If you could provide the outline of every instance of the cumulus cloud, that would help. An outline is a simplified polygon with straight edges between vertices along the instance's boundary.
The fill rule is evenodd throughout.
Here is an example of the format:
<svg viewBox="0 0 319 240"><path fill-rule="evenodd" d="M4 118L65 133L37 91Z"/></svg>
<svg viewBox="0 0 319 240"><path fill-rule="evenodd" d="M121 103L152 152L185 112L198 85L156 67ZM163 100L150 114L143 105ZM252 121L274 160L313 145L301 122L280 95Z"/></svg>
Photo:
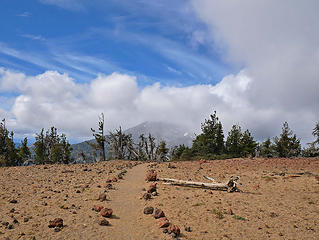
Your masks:
<svg viewBox="0 0 319 240"><path fill-rule="evenodd" d="M215 43L214 48L218 47L224 54L226 60L235 65L244 67L251 80L243 98L237 96L239 100L251 104L241 113L233 112L233 119L246 120L250 127L255 129L257 135L265 135L278 134L280 130L279 124L287 119L291 126L306 142L311 140L311 129L319 118L319 100L318 96L319 82L319 20L317 12L319 2L315 0L305 2L299 1L280 1L270 0L255 1L251 0L241 1L194 0L193 5L197 13L210 29L210 34ZM245 116L251 107L254 111L250 114L257 115L258 121L250 121L251 115ZM228 89L223 90L231 93ZM228 94L233 98L233 94ZM268 125L266 129L264 124Z"/></svg>
<svg viewBox="0 0 319 240"><path fill-rule="evenodd" d="M13 104L8 110L0 110L1 116L7 117L11 128L20 136L37 132L43 127L47 128L53 125L70 135L72 139L79 140L90 136L90 128L96 126L98 114L104 112L108 129L113 129L121 125L125 128L130 127L145 121L161 121L179 124L189 128L195 132L199 130L200 124L213 110L232 109L227 113L230 114L233 108L246 108L248 103L242 102L238 99L249 89L250 79L242 72L237 75L228 76L217 85L195 85L187 87L176 87L162 86L158 83L139 89L136 77L124 74L114 73L110 75L100 75L88 84L78 84L66 74L61 74L55 71L49 71L36 76L27 76L22 73L17 73L1 68L0 83L2 91L18 91L17 96L12 96ZM17 78L19 84L11 85ZM226 121L226 126L230 125L233 121ZM222 117L227 115L224 110Z"/></svg>
<svg viewBox="0 0 319 240"><path fill-rule="evenodd" d="M96 127L99 114L104 111L107 129L111 130L120 126L126 128L134 126L144 121L160 121L178 124L188 128L196 134L200 129L200 124L213 110L217 110L218 115L223 122L226 134L232 124L239 124L244 128L249 128L259 140L268 137L272 137L279 133L282 121L286 119L293 119L296 113L299 118L293 122L294 126L300 126L296 130L300 137L310 136L314 115L301 109L291 112L270 106L261 108L250 100L250 92L254 81L244 69L236 75L229 75L216 85L196 85L184 87L161 86L160 82L140 89L136 77L124 74L116 73L109 75L100 75L88 84L80 84L66 74L62 74L55 71L47 71L41 75L29 76L0 68L0 91L14 91L19 93L11 97L11 107L5 109L0 105L0 117L7 117L8 127L15 131L17 137L30 136L44 128L55 126L61 131L66 133L72 141L79 141L91 137L90 127ZM304 128L304 134L302 126L308 124L309 127ZM16 79L19 84L12 84Z"/></svg>

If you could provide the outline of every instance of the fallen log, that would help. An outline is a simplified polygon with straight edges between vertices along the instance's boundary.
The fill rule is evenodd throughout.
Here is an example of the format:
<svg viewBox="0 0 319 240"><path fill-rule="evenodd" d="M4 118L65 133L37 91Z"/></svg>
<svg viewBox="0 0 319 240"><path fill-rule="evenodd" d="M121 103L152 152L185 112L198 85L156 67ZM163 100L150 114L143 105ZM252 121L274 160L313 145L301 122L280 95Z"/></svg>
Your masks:
<svg viewBox="0 0 319 240"><path fill-rule="evenodd" d="M188 187L201 188L213 190L217 190L231 192L241 192L239 188L238 190L237 184L238 185L237 181L239 180L239 176L233 176L226 182L222 183L218 183L213 179L208 177L209 180L214 181L213 183L196 182L190 181L182 180L167 178L158 178L159 181L162 181L169 185L175 185Z"/></svg>

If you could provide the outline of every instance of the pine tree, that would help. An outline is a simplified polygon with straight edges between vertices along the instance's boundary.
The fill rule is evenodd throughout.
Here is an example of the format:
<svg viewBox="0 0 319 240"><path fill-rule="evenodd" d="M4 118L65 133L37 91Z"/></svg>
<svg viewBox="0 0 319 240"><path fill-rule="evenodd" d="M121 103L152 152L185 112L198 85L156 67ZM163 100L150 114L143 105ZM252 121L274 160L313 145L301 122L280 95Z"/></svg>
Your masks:
<svg viewBox="0 0 319 240"><path fill-rule="evenodd" d="M242 147L241 142L242 136L241 127L238 125L233 125L232 128L228 134L228 136L226 140L226 149L227 153L234 157L240 157L242 152Z"/></svg>
<svg viewBox="0 0 319 240"><path fill-rule="evenodd" d="M51 127L50 130L47 130L45 136L43 128L40 133L36 135L36 141L34 145L35 147L34 152L35 150L35 159L37 164L47 164L62 163L67 164L71 162L71 153L72 149L71 146L67 140L65 134L58 135L57 129L55 127Z"/></svg>
<svg viewBox="0 0 319 240"><path fill-rule="evenodd" d="M170 150L166 147L166 143L165 141L161 141L158 146L156 151L157 157L159 161L166 161L167 159L167 155L169 151Z"/></svg>
<svg viewBox="0 0 319 240"><path fill-rule="evenodd" d="M249 156L254 157L256 154L257 145L258 145L254 140L254 139L251 135L248 129L242 134L242 135L240 143L241 145L241 155L242 157L246 157Z"/></svg>
<svg viewBox="0 0 319 240"><path fill-rule="evenodd" d="M182 158L181 157L183 153L188 147L186 147L183 143L182 145L176 146L172 148L171 153L172 158L173 162L174 160L178 160Z"/></svg>
<svg viewBox="0 0 319 240"><path fill-rule="evenodd" d="M18 155L20 160L21 158L21 162L24 162L28 160L31 156L31 152L28 146L27 147L28 143L28 140L26 136L22 142L21 140L21 147L18 148Z"/></svg>
<svg viewBox="0 0 319 240"><path fill-rule="evenodd" d="M121 127L118 128L120 129L116 129L115 132L111 132L110 131L108 140L109 148L109 158L112 159L136 160L138 158L138 154L137 154L133 144L132 136L130 134L126 134L123 132Z"/></svg>
<svg viewBox="0 0 319 240"><path fill-rule="evenodd" d="M17 150L14 143L13 137L14 133L12 132L9 133L8 129L6 128L5 119L3 119L0 124L0 165L3 166L10 166L19 165L20 163L17 152Z"/></svg>
<svg viewBox="0 0 319 240"><path fill-rule="evenodd" d="M46 159L46 154L47 156L46 149L47 148L46 145L45 140L44 129L42 128L41 132L38 134L36 134L36 142L34 143L35 159L36 164L44 164Z"/></svg>
<svg viewBox="0 0 319 240"><path fill-rule="evenodd" d="M99 149L101 152L102 157L101 155L103 161L107 160L106 159L105 149L106 137L104 134L104 115L102 112L100 116L99 115L99 120L98 124L99 128L98 127L98 132L92 128L91 129L92 132L94 137L95 137L96 143L96 149Z"/></svg>
<svg viewBox="0 0 319 240"><path fill-rule="evenodd" d="M312 133L315 138L314 144L318 144L319 146L319 122L317 122L314 128Z"/></svg>
<svg viewBox="0 0 319 240"><path fill-rule="evenodd" d="M282 133L281 133L279 138L277 137L274 138L275 147L275 151L276 151L279 157L292 157L300 155L301 151L300 139L297 139L296 134L293 134L292 130L289 127L287 122L284 122L282 129Z"/></svg>
<svg viewBox="0 0 319 240"><path fill-rule="evenodd" d="M273 157L274 155L274 147L272 143L270 138L268 138L261 144L260 149L260 156L265 157Z"/></svg>
<svg viewBox="0 0 319 240"><path fill-rule="evenodd" d="M224 136L221 122L219 120L216 114L216 110L212 115L210 115L210 119L205 119L205 122L201 124L201 128L202 132L200 135L196 136L196 138L193 142L192 151L197 155L203 157L208 157L211 155L219 155L224 153Z"/></svg>

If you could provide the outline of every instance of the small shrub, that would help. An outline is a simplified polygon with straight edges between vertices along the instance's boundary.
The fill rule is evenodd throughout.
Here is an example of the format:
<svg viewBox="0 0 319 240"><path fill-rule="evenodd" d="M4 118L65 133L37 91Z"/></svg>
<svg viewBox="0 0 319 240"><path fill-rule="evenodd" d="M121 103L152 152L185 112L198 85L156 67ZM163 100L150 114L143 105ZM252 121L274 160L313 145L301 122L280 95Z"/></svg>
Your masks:
<svg viewBox="0 0 319 240"><path fill-rule="evenodd" d="M205 205L204 203L197 203L191 206L195 207Z"/></svg>
<svg viewBox="0 0 319 240"><path fill-rule="evenodd" d="M245 218L238 215L234 215L233 217L234 219L239 220L246 221L246 219Z"/></svg>

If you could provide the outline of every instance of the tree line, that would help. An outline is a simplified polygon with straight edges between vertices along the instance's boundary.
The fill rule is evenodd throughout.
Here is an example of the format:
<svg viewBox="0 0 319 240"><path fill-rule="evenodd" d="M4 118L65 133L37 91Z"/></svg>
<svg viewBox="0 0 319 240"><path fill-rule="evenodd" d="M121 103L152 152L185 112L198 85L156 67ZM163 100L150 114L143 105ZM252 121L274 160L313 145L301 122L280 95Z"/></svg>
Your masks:
<svg viewBox="0 0 319 240"><path fill-rule="evenodd" d="M6 122L4 118L0 124L0 166L19 166L26 162L30 160L36 164L47 164L62 163L67 164L72 162L71 155L72 148L66 137L65 133L60 135L57 132L57 128L53 127L46 131L45 132L43 128L40 133L37 133L35 138L36 140L32 147L28 146L28 141L27 137L25 137L20 146L16 147L14 141L14 135L13 131L9 132L9 131L6 127Z"/></svg>
<svg viewBox="0 0 319 240"><path fill-rule="evenodd" d="M94 143L86 142L92 147L94 154L94 158L104 161L107 159L111 160L112 159L136 160L145 161L162 161L169 160L168 156L169 150L166 145L165 141L158 141L150 134L146 135L140 134L138 143L134 143L133 139L131 134L127 134L123 132L121 127L109 132L107 136L105 133L104 126L105 124L104 119L104 115L102 112L99 117L98 126L98 130L91 128L92 133L96 141ZM83 152L79 154L83 158L85 158L85 154ZM108 153L106 157L106 146L108 146Z"/></svg>
<svg viewBox="0 0 319 240"><path fill-rule="evenodd" d="M271 140L270 137L261 143L255 141L249 130L242 131L241 127L238 125L233 125L230 131L229 131L226 140L224 135L222 123L217 116L215 111L205 122L201 124L201 133L197 135L191 147L181 145L173 148L172 153L172 160L185 160L202 158L207 159L221 159L241 157L253 157L257 156L262 157L299 157L297 156L312 157L319 156L319 122L316 123L312 133L315 138L315 142L308 143L308 147L303 149L301 147L300 140L289 127L287 122L283 123L282 131L280 135L275 137Z"/></svg>
<svg viewBox="0 0 319 240"><path fill-rule="evenodd" d="M118 159L148 161L187 160L203 158L206 159L222 159L238 157L295 157L299 156L310 157L319 156L319 122L315 124L312 134L315 138L313 142L306 144L309 146L302 149L300 141L290 128L287 122L283 123L281 134L272 139L268 138L264 142L258 143L247 128L244 132L239 125L233 125L226 138L225 137L222 124L215 111L201 125L201 133L194 139L191 147L180 145L169 149L164 141L158 141L150 134L147 135L141 134L137 143L134 143L131 134L127 134L123 132L121 127L105 134L105 125L103 112L99 117L98 126L97 130L90 128L95 139L95 143L86 142L92 147L94 157L94 161L99 160L104 161L108 159ZM57 128L52 127L46 131L43 128L35 137L35 142L32 146L28 146L28 140L26 137L17 148L14 142L14 132L7 129L5 118L0 122L0 166L19 166L32 158L35 164L73 163L75 161L71 156L72 148L67 139L65 134L58 134ZM83 152L78 155L85 161L86 155Z"/></svg>

